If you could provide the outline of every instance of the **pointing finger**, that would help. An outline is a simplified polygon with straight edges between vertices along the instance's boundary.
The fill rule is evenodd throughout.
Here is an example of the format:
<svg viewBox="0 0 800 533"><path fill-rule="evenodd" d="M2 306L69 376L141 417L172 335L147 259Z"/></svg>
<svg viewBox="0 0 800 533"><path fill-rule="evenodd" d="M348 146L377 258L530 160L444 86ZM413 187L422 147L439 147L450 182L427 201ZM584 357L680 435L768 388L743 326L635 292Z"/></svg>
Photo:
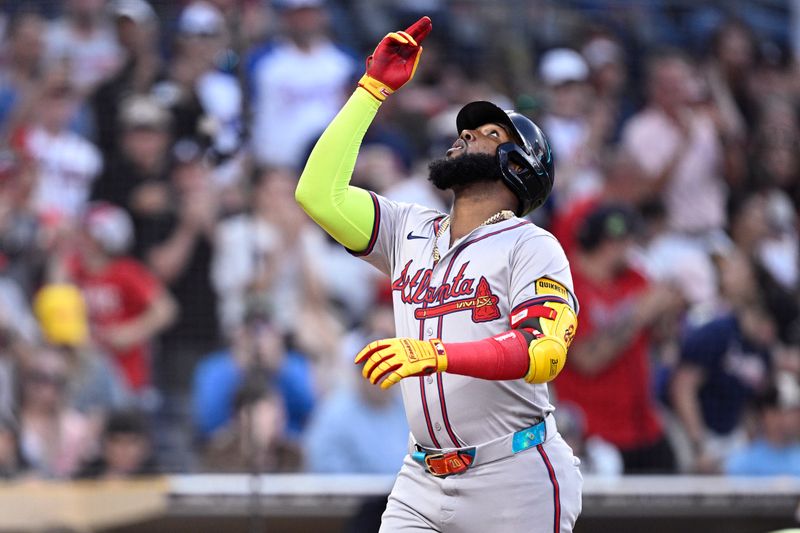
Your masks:
<svg viewBox="0 0 800 533"><path fill-rule="evenodd" d="M411 36L417 44L421 44L422 42L430 32L432 28L432 23L430 17L424 16L405 30L405 32Z"/></svg>

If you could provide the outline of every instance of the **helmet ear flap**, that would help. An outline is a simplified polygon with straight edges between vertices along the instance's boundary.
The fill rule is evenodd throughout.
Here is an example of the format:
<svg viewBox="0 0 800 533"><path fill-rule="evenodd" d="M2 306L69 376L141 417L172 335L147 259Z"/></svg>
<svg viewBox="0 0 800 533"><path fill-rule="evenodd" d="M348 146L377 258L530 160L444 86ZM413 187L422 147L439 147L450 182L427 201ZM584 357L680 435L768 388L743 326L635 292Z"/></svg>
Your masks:
<svg viewBox="0 0 800 533"><path fill-rule="evenodd" d="M505 153L507 154L507 167L516 174L522 175L525 173L530 171L530 163L526 159L522 157L518 150L513 150Z"/></svg>
<svg viewBox="0 0 800 533"><path fill-rule="evenodd" d="M530 166L521 147L513 143L504 143L499 146L497 150L497 158L499 166L505 178L505 183L519 199L518 206L516 213L519 216L528 211L529 207L527 200L529 196L525 186L525 179L531 171Z"/></svg>

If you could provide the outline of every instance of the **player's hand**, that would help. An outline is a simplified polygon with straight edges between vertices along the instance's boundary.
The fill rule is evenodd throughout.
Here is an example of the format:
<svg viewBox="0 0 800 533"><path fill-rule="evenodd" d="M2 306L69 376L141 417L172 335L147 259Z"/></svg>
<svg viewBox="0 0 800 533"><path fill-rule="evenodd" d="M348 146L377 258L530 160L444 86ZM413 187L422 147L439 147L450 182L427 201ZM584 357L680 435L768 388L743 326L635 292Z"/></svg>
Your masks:
<svg viewBox="0 0 800 533"><path fill-rule="evenodd" d="M443 344L437 339L426 341L407 338L390 338L373 342L366 346L355 358L355 364L364 364L362 375L372 383L376 384L383 379L379 386L383 389L387 389L404 378L446 371L447 367L447 355Z"/></svg>
<svg viewBox="0 0 800 533"><path fill-rule="evenodd" d="M421 18L404 31L392 32L386 35L366 61L366 72L359 82L359 86L365 89L377 99L381 101L413 78L422 50L421 44L432 28L431 19L426 16Z"/></svg>

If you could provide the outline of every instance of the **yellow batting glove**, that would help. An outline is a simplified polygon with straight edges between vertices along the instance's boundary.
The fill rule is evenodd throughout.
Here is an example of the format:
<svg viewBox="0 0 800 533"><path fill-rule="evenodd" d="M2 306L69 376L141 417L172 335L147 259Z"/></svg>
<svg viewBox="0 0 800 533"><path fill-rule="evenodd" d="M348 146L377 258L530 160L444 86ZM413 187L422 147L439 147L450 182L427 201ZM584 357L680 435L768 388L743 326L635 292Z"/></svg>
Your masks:
<svg viewBox="0 0 800 533"><path fill-rule="evenodd" d="M362 375L372 383L376 384L383 378L380 387L385 390L406 377L430 374L436 372L444 372L447 368L447 355L443 344L438 338L427 341L405 338L391 338L372 342L359 352L355 359L355 364L363 364Z"/></svg>

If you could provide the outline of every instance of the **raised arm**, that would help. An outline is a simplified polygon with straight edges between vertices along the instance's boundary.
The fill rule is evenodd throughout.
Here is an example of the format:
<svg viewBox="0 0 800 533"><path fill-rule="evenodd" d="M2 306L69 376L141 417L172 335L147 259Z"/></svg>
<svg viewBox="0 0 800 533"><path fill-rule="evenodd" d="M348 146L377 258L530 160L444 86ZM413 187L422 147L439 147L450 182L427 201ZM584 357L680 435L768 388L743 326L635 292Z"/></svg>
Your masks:
<svg viewBox="0 0 800 533"><path fill-rule="evenodd" d="M366 73L361 79L355 92L324 132L311 153L296 189L295 198L307 214L335 239L351 250L362 251L368 246L374 223L375 214L371 197L367 191L349 185L361 142L382 101L412 78L422 50L420 43L431 30L431 20L424 16L405 31L393 32L384 37L367 61Z"/></svg>

